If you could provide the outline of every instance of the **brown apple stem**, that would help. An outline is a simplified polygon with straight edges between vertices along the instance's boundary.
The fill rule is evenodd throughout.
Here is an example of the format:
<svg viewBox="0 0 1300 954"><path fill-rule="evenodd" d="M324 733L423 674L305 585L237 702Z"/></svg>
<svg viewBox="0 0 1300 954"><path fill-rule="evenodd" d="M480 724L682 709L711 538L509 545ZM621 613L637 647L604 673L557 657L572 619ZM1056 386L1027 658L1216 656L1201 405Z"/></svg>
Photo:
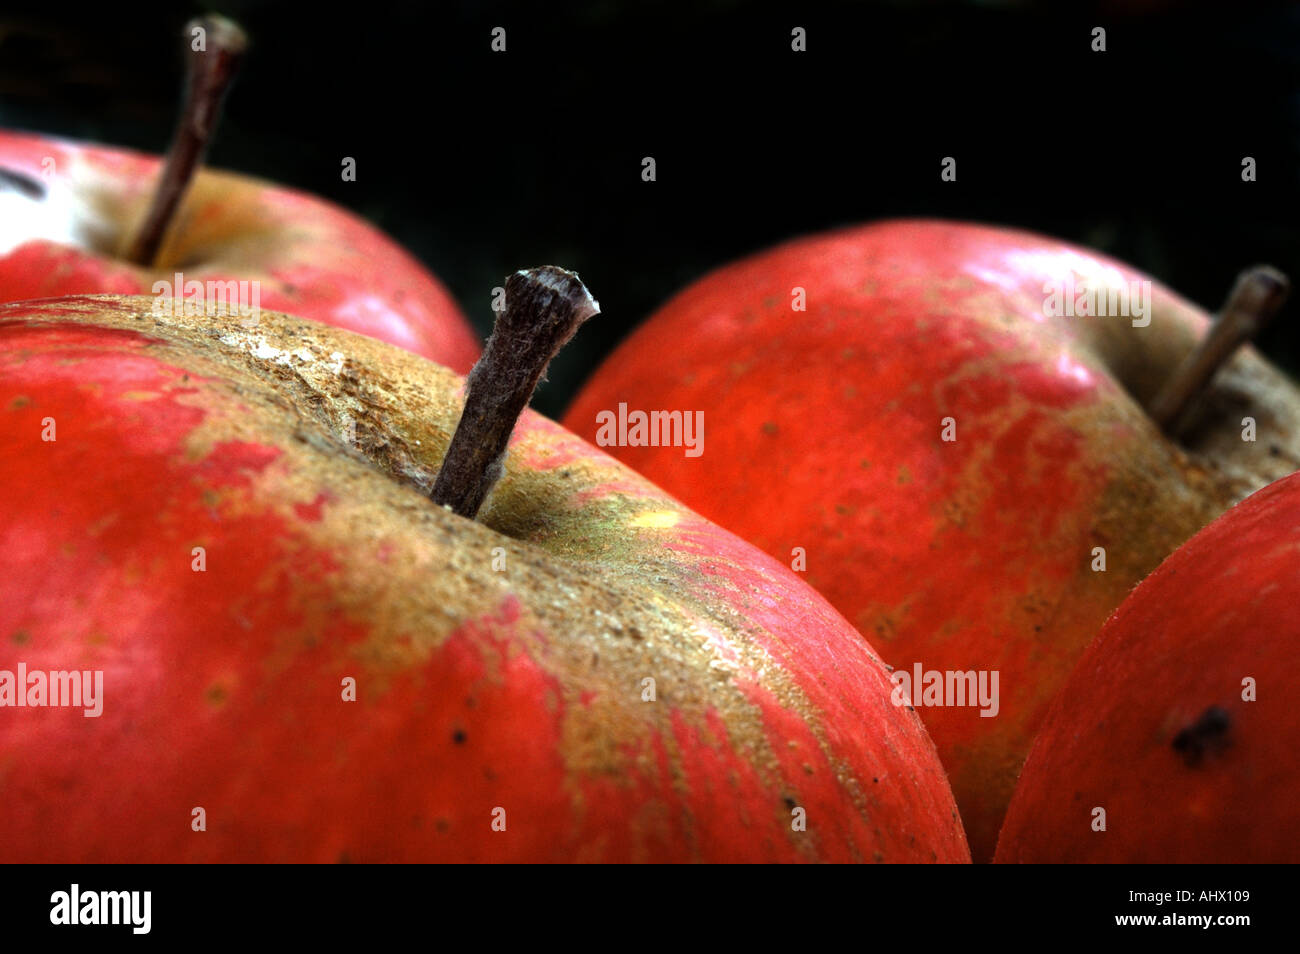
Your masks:
<svg viewBox="0 0 1300 954"><path fill-rule="evenodd" d="M494 483L501 477L506 449L517 419L527 405L553 357L587 319L599 313L599 306L576 274L554 266L545 266L515 273L506 280L504 308L499 311L484 353L467 378L465 406L431 493L432 501L472 520L476 516Z"/></svg>
<svg viewBox="0 0 1300 954"><path fill-rule="evenodd" d="M247 47L247 36L237 24L221 16L211 15L191 20L184 29L184 38L189 53L186 97L174 139L168 152L148 213L135 235L127 254L129 261L146 267L154 264L168 229L191 182L207 151L219 118L223 100ZM204 49L194 49L196 28L204 30Z"/></svg>
<svg viewBox="0 0 1300 954"><path fill-rule="evenodd" d="M27 198L37 202L46 199L47 191L45 185L38 179L19 171L0 167L0 188L8 188L21 193Z"/></svg>
<svg viewBox="0 0 1300 954"><path fill-rule="evenodd" d="M1272 266L1255 266L1241 273L1218 317L1198 346L1169 378L1149 406L1148 413L1163 432L1172 436L1179 422L1192 403L1241 345L1257 336L1279 310L1288 296L1290 284L1286 276Z"/></svg>

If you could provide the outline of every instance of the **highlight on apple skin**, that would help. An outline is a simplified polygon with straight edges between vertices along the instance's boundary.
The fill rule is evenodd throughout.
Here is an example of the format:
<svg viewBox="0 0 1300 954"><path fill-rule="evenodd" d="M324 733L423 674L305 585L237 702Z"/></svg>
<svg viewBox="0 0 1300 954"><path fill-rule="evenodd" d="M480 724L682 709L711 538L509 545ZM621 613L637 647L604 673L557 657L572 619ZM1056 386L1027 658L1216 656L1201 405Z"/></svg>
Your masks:
<svg viewBox="0 0 1300 954"><path fill-rule="evenodd" d="M207 169L198 170L152 265L138 265L125 254L154 194L163 160L124 149L0 129L0 169L19 179L0 182L0 302L78 294L164 294L183 306L187 287L203 288L202 307L213 303L214 289L224 298L270 310L288 312L392 343L465 374L479 354L479 340L447 289L402 247L362 219L323 199L246 176Z"/></svg>

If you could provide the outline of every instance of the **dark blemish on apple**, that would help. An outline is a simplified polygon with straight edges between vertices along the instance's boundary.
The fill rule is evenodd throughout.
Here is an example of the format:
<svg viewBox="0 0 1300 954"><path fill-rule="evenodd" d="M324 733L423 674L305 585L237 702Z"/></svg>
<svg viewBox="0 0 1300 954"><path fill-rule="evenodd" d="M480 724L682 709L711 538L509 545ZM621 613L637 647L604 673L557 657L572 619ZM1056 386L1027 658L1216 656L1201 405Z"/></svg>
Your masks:
<svg viewBox="0 0 1300 954"><path fill-rule="evenodd" d="M337 861L338 864L349 864L350 862L348 852L345 850L339 853Z"/></svg>
<svg viewBox="0 0 1300 954"><path fill-rule="evenodd" d="M1281 448L1276 444L1269 444L1269 452L1271 456L1279 456L1281 453Z"/></svg>
<svg viewBox="0 0 1300 954"><path fill-rule="evenodd" d="M446 833L450 827L448 820L442 818L436 819L435 827L439 833Z"/></svg>
<svg viewBox="0 0 1300 954"><path fill-rule="evenodd" d="M467 738L466 734L463 730L457 729L452 732L452 740L455 745L463 745Z"/></svg>
<svg viewBox="0 0 1300 954"><path fill-rule="evenodd" d="M30 633L26 630L17 630L12 635L12 641L18 645L26 645L30 640Z"/></svg>
<svg viewBox="0 0 1300 954"><path fill-rule="evenodd" d="M287 283L282 283L282 288L285 293L289 295L295 295L297 292L297 288L295 284L285 282Z"/></svg>
<svg viewBox="0 0 1300 954"><path fill-rule="evenodd" d="M0 186L5 186L21 193L31 200L38 201L45 200L47 193L46 187L40 180L21 172L0 167Z"/></svg>
<svg viewBox="0 0 1300 954"><path fill-rule="evenodd" d="M873 777L872 782L873 780L873 784L878 784L879 782L879 778L877 777Z"/></svg>
<svg viewBox="0 0 1300 954"><path fill-rule="evenodd" d="M218 684L214 684L206 690L205 697L209 704L215 707L223 704L226 700L228 696L227 690L222 686Z"/></svg>
<svg viewBox="0 0 1300 954"><path fill-rule="evenodd" d="M775 422L767 421L761 425L762 432L770 436L776 436L779 432L779 427Z"/></svg>
<svg viewBox="0 0 1300 954"><path fill-rule="evenodd" d="M783 799L783 800L787 808L792 811L796 808L797 803L792 797L786 796Z"/></svg>
<svg viewBox="0 0 1300 954"><path fill-rule="evenodd" d="M1206 755L1222 752L1232 743L1228 735L1231 724L1231 718L1228 712L1219 706L1211 706L1194 722L1180 731L1172 740L1172 748L1181 754L1189 767L1197 767Z"/></svg>

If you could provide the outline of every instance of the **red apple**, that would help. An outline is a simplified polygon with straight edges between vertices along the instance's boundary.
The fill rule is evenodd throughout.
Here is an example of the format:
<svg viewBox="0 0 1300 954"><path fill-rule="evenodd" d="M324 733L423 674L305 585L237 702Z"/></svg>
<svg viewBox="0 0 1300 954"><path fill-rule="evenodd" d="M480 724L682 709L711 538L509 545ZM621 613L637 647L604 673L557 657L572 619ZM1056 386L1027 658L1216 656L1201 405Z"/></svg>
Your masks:
<svg viewBox="0 0 1300 954"><path fill-rule="evenodd" d="M197 171L244 42L240 28L221 17L207 17L188 25L184 39L191 63L189 96L165 169L162 159L112 147L71 142L39 135L0 130L0 302L85 293L160 293L163 281L168 295L180 300L188 283L255 282L259 307L289 312L391 342L464 374L478 356L479 342L447 290L404 250L378 230L330 202L246 176L214 171ZM192 52L190 30L204 28L208 49Z"/></svg>
<svg viewBox="0 0 1300 954"><path fill-rule="evenodd" d="M478 341L446 289L397 244L367 223L323 200L248 177L209 170L200 171L157 262L141 267L123 257L122 244L144 213L159 173L161 159L125 150L0 130L0 167L29 177L46 189L43 199L32 199L14 189L0 191L0 300L9 301L83 293L150 293L160 280L174 286L177 271L188 281L257 281L262 308L289 312L388 341L464 373L478 356ZM47 159L53 163L50 179L40 176Z"/></svg>
<svg viewBox="0 0 1300 954"><path fill-rule="evenodd" d="M1272 484L1236 505L1178 549L1125 600L1081 659L1036 738L1013 797L997 848L998 862L1295 863L1300 860L1300 712L1300 613L1300 474Z"/></svg>
<svg viewBox="0 0 1300 954"><path fill-rule="evenodd" d="M1018 770L1047 706L1089 640L1129 590L1181 542L1236 500L1296 467L1300 456L1300 393L1250 348L1238 354L1203 395L1207 407L1179 443L1164 436L1144 410L1206 334L1207 315L1161 286L1152 283L1149 316L1048 317L1050 291L1125 288L1148 277L1093 252L1028 233L955 223L901 220L801 239L717 271L676 296L612 354L578 395L564 421L577 434L607 444L618 412L703 412L702 455L678 446L608 446L609 451L707 517L797 569L869 638L900 674L959 673L998 674L998 706L922 706L920 710L948 770L976 859L988 860ZM1255 418L1257 441L1242 441L1243 417Z"/></svg>
<svg viewBox="0 0 1300 954"><path fill-rule="evenodd" d="M462 406L462 379L424 359L366 337L270 312L252 329L235 316L153 315L151 299L100 296L0 305L0 693L5 671L102 671L102 714L87 718L79 708L0 708L0 861L967 861L969 856L951 792L918 715L890 704L888 673L853 628L793 573L689 510L558 425L525 411L504 460L504 475L474 521L429 499Z"/></svg>

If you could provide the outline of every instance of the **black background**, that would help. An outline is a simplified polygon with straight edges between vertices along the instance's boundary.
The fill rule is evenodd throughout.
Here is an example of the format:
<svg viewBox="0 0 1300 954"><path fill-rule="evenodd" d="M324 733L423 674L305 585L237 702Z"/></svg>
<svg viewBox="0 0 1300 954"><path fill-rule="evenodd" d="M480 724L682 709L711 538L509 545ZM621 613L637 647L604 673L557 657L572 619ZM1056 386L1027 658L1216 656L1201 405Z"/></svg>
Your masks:
<svg viewBox="0 0 1300 954"><path fill-rule="evenodd" d="M209 162L306 189L352 208L393 235L446 281L482 334L490 329L490 289L516 268L551 262L580 271L604 308L556 363L535 404L557 415L600 357L672 293L717 265L795 235L888 216L926 215L1018 225L1100 248L1142 268L1212 311L1242 266L1265 260L1300 278L1300 9L1292 3L1205 4L1150 0L1101 4L932 2L747 3L706 0L674 5L626 0L508 4L463 2L424 4L133 3L88 5L7 3L0 17L0 124L160 151L170 139L182 83L181 25L194 14L216 9L243 22L254 42ZM1300 306L1293 301L1262 341L1265 351L1293 370L1300 368ZM939 181L943 156L957 158L957 183ZM808 29L808 52L789 49L794 25ZM507 29L507 53L489 50L493 26ZM1092 27L1107 28L1107 52L1090 51ZM1241 182L1241 158L1258 161L1258 182ZM357 182L340 181L343 156L357 158ZM640 180L643 156L656 158L658 182Z"/></svg>
<svg viewBox="0 0 1300 954"><path fill-rule="evenodd" d="M674 891L645 891L645 872L554 866L541 879L530 866L457 866L454 870L423 866L414 872L397 866L67 866L16 866L10 889L0 893L6 942L30 941L22 950L175 949L200 936L208 949L243 949L253 940L284 943L294 950L370 949L406 936L444 947L458 936L529 950L548 940L570 944L617 936L632 951L678 948L803 950L843 931L855 931L869 948L882 937L903 951L968 950L1013 941L1016 947L1060 947L1060 941L1113 943L1126 935L1131 946L1202 950L1256 949L1293 925L1292 875L1286 866L1154 865L1058 866L1047 877L1040 866L985 866L975 880L966 866L892 866L887 877L865 865L844 870L731 866L724 880L701 868L674 870ZM125 927L50 926L51 894L75 883L83 890L152 890L152 932L138 937ZM1116 925L1116 915L1247 915L1250 925L1198 927ZM1131 902L1131 892L1181 891L1247 891L1250 900L1162 904ZM760 909L754 900L781 901Z"/></svg>

